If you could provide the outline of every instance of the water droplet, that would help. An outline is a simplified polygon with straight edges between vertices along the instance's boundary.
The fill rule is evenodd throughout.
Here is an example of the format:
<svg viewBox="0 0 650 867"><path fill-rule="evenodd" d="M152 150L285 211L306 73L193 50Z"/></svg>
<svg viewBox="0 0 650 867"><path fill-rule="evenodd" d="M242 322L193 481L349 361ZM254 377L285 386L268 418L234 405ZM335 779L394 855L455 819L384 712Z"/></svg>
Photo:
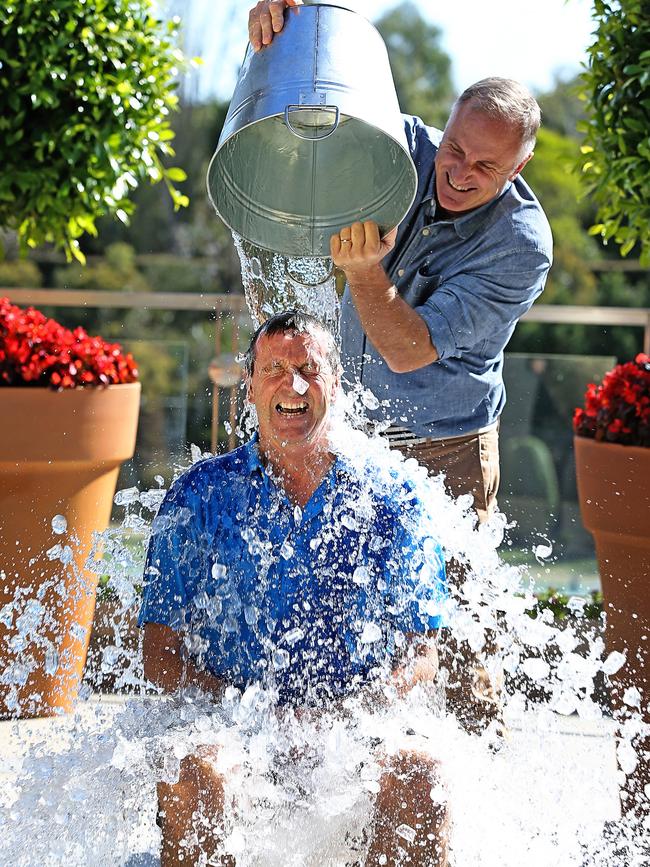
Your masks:
<svg viewBox="0 0 650 867"><path fill-rule="evenodd" d="M613 651L606 658L602 666L602 670L606 675L610 676L614 674L625 664L626 658L625 654L618 651Z"/></svg>
<svg viewBox="0 0 650 867"><path fill-rule="evenodd" d="M284 638L287 644L291 646L302 639L305 635L304 631L299 627L297 627L285 633Z"/></svg>
<svg viewBox="0 0 650 867"><path fill-rule="evenodd" d="M553 551L553 547L551 541L545 538L545 544L543 543L536 545L533 549L533 553L538 562L548 559L552 555Z"/></svg>
<svg viewBox="0 0 650 867"><path fill-rule="evenodd" d="M380 404L376 396L369 390L365 389L362 393L361 397L363 405L370 410L377 410Z"/></svg>
<svg viewBox="0 0 650 867"><path fill-rule="evenodd" d="M45 657L45 673L49 676L55 675L59 666L59 655L57 651L54 647L49 647L46 652Z"/></svg>
<svg viewBox="0 0 650 867"><path fill-rule="evenodd" d="M246 623L250 626L255 626L258 620L259 616L259 611L254 605L244 606L244 616Z"/></svg>
<svg viewBox="0 0 650 867"><path fill-rule="evenodd" d="M67 520L64 515L57 514L53 517L51 523L52 530L57 534L62 534L66 532L67 528Z"/></svg>
<svg viewBox="0 0 650 867"><path fill-rule="evenodd" d="M623 699L624 703L631 707L639 708L641 704L641 693L637 687L632 686L626 689L623 695Z"/></svg>

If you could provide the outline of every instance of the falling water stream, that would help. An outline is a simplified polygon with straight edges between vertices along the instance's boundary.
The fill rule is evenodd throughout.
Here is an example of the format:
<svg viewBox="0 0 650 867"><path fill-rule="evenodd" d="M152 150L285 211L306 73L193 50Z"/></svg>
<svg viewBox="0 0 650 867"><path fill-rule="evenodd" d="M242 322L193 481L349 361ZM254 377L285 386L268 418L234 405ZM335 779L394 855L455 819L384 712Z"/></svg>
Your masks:
<svg viewBox="0 0 650 867"><path fill-rule="evenodd" d="M613 675L624 659L607 653L600 637L585 641L580 599L573 600L576 618L560 629L547 611L533 620L534 590L526 570L504 564L498 551L507 541L507 517L499 513L480 528L475 525L469 496L452 502L438 477L433 479L414 461L389 450L376 425L369 435L364 410L378 406L374 396L360 388L337 401L331 448L359 465L371 461L376 486L392 473L410 480L429 507L429 519L449 559L464 564L463 606L453 597L447 607L452 632L479 651L488 633L495 635L505 673L506 738L490 727L481 735L466 733L445 704L444 669L433 694L416 687L403 701L389 694L380 707L369 708L353 697L346 700L346 714L325 714L319 719L276 714L269 694L255 685L241 693L231 687L220 706L188 689L173 697L160 696L143 680L141 646L130 646L126 633L139 604L143 548L165 489L119 491L115 500L124 518L96 541L103 558L92 567L108 575L116 606L113 638L92 670L113 676L116 687L130 691L127 701L98 700L88 679L73 716L48 721L16 724L0 748L2 763L0 864L21 867L57 865L150 865L157 864L156 781L175 782L182 758L203 746L219 746L217 768L225 774L229 809L224 845L240 865L341 865L361 863L380 772L375 745L379 738L388 754L399 751L407 735L441 764L445 784L432 787L431 798L448 801L453 818L451 845L456 867L648 867L641 835L618 826L618 843L603 836L604 823L618 819L616 766L611 738L612 724L594 698L594 681ZM278 308L300 306L338 326L338 300L327 262L290 260L248 249L245 241L236 238L250 311L258 323ZM0 612L26 636L38 630L40 613L19 598ZM620 764L631 768L635 760L635 726L633 720L619 748ZM52 516L62 540L54 556L64 556L69 531L61 516ZM402 825L397 831L407 842L414 830ZM298 274L303 282L325 282L311 289L292 279ZM330 533L341 532L334 515ZM592 750L607 753L589 762Z"/></svg>

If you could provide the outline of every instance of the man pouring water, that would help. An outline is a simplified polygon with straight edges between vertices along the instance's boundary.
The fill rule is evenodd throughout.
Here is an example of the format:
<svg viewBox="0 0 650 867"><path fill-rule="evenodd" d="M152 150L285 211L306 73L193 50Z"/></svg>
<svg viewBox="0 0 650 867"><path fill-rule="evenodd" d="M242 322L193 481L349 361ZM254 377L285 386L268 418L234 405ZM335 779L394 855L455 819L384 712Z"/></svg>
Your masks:
<svg viewBox="0 0 650 867"><path fill-rule="evenodd" d="M428 513L411 482L369 460L351 460L332 447L332 412L339 390L339 358L335 338L323 324L307 314L290 311L270 317L253 336L246 359L248 399L255 407L259 429L250 442L230 453L198 462L172 485L155 520L147 558L144 599L139 621L144 627L145 675L168 693L192 685L221 703L228 689L243 691L258 683L273 697L278 714L331 714L349 699L365 699L369 706L432 684L437 672L435 637L445 596L443 558ZM429 796L437 778L436 762L427 754L408 747L384 756L377 793L366 864L397 864L402 856L412 865L447 865L446 807ZM214 756L201 751L182 760L179 782L158 784L159 814L163 834L162 865L233 862L223 848L223 826L228 817L223 780ZM398 829L409 829L406 841Z"/></svg>
<svg viewBox="0 0 650 867"><path fill-rule="evenodd" d="M494 510L499 479L498 422L506 398L502 377L503 351L517 323L543 289L552 258L552 234L540 204L519 173L532 156L540 117L539 106L524 86L508 79L488 78L468 88L455 102L444 132L425 125L418 117L404 117L406 136L419 179L416 199L398 228L382 238L374 221L344 226L331 238L331 256L346 278L341 324L344 371L348 383L360 382L388 407L376 411L393 423L387 433L392 445L426 466L432 474L443 473L451 495L472 494L477 517L483 522ZM301 5L301 0L262 0L249 14L249 38L255 51L263 50L283 27L286 7Z"/></svg>

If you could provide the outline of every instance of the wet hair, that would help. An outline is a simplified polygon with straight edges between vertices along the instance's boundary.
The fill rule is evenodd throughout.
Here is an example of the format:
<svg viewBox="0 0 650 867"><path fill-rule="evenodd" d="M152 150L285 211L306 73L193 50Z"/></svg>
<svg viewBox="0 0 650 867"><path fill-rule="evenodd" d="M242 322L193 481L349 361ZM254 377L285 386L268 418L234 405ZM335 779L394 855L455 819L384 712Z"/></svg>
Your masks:
<svg viewBox="0 0 650 867"><path fill-rule="evenodd" d="M497 77L489 77L481 80L469 86L456 100L454 107L470 101L481 111L490 116L508 123L519 132L522 144L530 151L534 148L536 136L541 122L541 113L538 103L527 88L515 80Z"/></svg>
<svg viewBox="0 0 650 867"><path fill-rule="evenodd" d="M261 336L288 333L301 334L305 333L310 334L320 333L325 336L329 345L326 357L333 372L337 373L340 369L340 354L335 337L329 326L314 316L303 311L292 309L275 314L264 321L255 332L252 337L244 357L245 374L249 379L253 373L257 341Z"/></svg>

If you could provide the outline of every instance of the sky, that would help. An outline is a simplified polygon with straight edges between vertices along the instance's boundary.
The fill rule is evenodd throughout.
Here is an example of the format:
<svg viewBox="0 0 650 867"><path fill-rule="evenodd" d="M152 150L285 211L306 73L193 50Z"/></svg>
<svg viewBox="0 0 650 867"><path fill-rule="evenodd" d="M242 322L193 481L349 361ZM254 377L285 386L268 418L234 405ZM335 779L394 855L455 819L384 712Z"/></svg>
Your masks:
<svg viewBox="0 0 650 867"><path fill-rule="evenodd" d="M489 75L496 75L518 79L538 93L551 89L557 75L568 77L578 72L592 38L591 0L456 0L452 2L437 0L413 0L423 16L442 30L441 44L452 60L452 76L458 93L473 82ZM205 62L198 76L191 84L192 91L202 98L213 96L228 100L232 93L238 69L246 49L248 11L254 0L168 0L168 5L185 20L188 29L187 50L193 54L203 54ZM339 0L344 5L374 20L398 4L399 0Z"/></svg>

